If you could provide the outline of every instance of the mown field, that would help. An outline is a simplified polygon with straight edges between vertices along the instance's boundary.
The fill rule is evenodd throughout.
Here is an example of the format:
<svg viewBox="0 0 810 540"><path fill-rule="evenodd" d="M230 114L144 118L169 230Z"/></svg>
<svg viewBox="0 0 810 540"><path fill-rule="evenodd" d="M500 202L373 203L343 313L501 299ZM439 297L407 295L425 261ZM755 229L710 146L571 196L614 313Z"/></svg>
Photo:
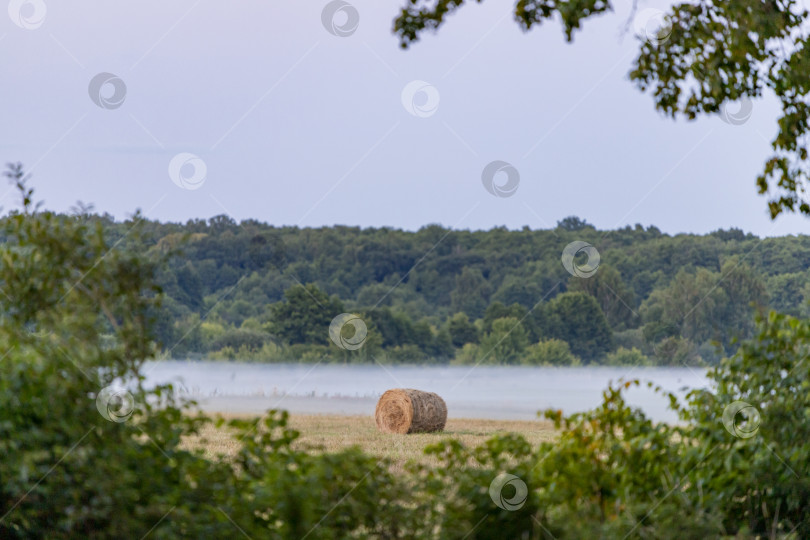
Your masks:
<svg viewBox="0 0 810 540"><path fill-rule="evenodd" d="M321 448L325 451L333 452L356 445L371 455L392 459L394 469L400 469L409 459L415 459L427 464L436 464L435 458L423 455L424 446L449 438L454 438L469 446L475 446L495 435L514 433L522 434L534 446L557 437L552 423L543 420L525 421L471 419L448 419L445 431L440 433L399 435L379 433L372 416L304 415L290 414L289 426L299 431L301 435L295 445ZM228 458L234 456L239 449L239 440L227 426L217 427L210 425L205 428L199 437L185 441L189 447L203 447L207 456L223 455ZM250 415L231 415L223 414L223 418L255 418Z"/></svg>

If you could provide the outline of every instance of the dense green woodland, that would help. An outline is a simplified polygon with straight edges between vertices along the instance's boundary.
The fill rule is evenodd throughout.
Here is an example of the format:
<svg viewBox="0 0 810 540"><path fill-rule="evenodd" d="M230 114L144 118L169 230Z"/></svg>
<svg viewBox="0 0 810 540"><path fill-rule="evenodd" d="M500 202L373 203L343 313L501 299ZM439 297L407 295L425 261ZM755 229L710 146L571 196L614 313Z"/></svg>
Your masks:
<svg viewBox="0 0 810 540"><path fill-rule="evenodd" d="M756 310L771 309L797 316L808 316L810 236L761 239L733 228L704 235L668 235L650 225L601 232L577 217L565 218L552 230L451 230L432 224L417 231L339 226L318 228L275 227L253 220L238 223L226 216L177 224L145 221L142 225L151 249L167 257L158 279L166 295L159 336L165 358L214 358L262 361L317 360L347 361L491 363L548 365L587 364L713 364L736 349L736 340L753 335ZM330 342L327 328L334 317L343 312L357 313L368 326L368 336L360 351L344 351ZM602 261L595 275L584 279L569 274L560 262L564 246L575 240L584 240L598 248ZM102 223L111 243L125 237L133 222L116 222L107 216L84 216Z"/></svg>

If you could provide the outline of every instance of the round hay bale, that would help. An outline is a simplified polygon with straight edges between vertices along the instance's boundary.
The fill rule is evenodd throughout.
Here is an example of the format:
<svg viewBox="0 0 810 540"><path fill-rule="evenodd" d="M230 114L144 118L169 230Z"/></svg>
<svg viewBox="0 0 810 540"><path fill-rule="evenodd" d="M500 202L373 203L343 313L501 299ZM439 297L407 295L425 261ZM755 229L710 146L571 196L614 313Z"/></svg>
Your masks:
<svg viewBox="0 0 810 540"><path fill-rule="evenodd" d="M441 431L444 429L447 417L447 408L443 399L438 394L412 389L393 389L385 392L378 402L375 412L375 419L378 429L383 432L400 434Z"/></svg>

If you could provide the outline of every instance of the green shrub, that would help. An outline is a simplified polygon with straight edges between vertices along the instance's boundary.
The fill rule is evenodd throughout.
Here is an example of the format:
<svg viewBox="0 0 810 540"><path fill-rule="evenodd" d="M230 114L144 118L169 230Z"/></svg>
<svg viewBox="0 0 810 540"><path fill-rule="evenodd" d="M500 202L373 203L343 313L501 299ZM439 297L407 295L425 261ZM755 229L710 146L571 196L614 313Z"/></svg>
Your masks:
<svg viewBox="0 0 810 540"><path fill-rule="evenodd" d="M610 366L646 366L651 365L649 358L644 355L640 350L636 348L628 349L620 346L616 351L607 354L604 363Z"/></svg>
<svg viewBox="0 0 810 540"><path fill-rule="evenodd" d="M530 365L547 366L575 366L581 364L580 360L572 353L567 342L557 339L551 339L543 340L527 348L522 358L522 363Z"/></svg>
<svg viewBox="0 0 810 540"><path fill-rule="evenodd" d="M517 363L529 343L527 333L519 319L515 317L503 317L493 320L492 325L492 330L481 338L479 350L483 360L488 363L507 364Z"/></svg>
<svg viewBox="0 0 810 540"><path fill-rule="evenodd" d="M474 365L480 361L483 354L479 345L472 343L466 343L459 350L458 348L454 358L451 362L451 364L458 365Z"/></svg>
<svg viewBox="0 0 810 540"><path fill-rule="evenodd" d="M654 346L653 353L658 365L671 366L696 365L703 363L698 355L694 343L686 339L678 337L667 337L658 342Z"/></svg>
<svg viewBox="0 0 810 540"><path fill-rule="evenodd" d="M227 347L236 350L243 348L254 351L261 349L271 339L269 335L263 332L252 330L240 329L228 330L213 342L212 347L214 351Z"/></svg>
<svg viewBox="0 0 810 540"><path fill-rule="evenodd" d="M692 391L689 406L683 411L682 418L694 427L690 435L697 442L686 465L695 467L694 477L702 486L702 500L707 507L718 509L728 530L734 533L746 530L755 535L786 538L791 530L799 538L810 538L810 426L810 364L807 360L810 353L810 320L772 313L760 323L758 337L742 343L737 354L724 360L708 373L717 389Z"/></svg>
<svg viewBox="0 0 810 540"><path fill-rule="evenodd" d="M170 385L144 390L142 364L154 355L152 325L159 307L154 283L155 263L142 257L136 215L129 235L113 245L105 238L100 224L49 213L36 213L29 202L23 212L13 213L0 223L6 242L0 246L0 282L5 294L0 295L0 346L5 354L0 365L0 498L0 538L105 538L142 536L174 507L179 509L177 516L192 515L206 523L216 523L210 505L229 495L227 487L213 497L206 496L207 487L190 487L189 478L198 486L214 486L225 468L179 448L179 435L195 433L205 420L181 414L182 403L176 401ZM117 380L128 386L117 396L102 391ZM20 175L17 179L27 201L31 200Z"/></svg>
<svg viewBox="0 0 810 540"><path fill-rule="evenodd" d="M626 330L620 331L614 333L614 342L617 348L622 347L629 349L636 348L645 352L647 346L647 342L644 337L643 328L635 328Z"/></svg>
<svg viewBox="0 0 810 540"><path fill-rule="evenodd" d="M389 348L385 350L384 355L387 360L392 363L419 363L427 361L429 358L424 351L423 351L416 345L409 344Z"/></svg>

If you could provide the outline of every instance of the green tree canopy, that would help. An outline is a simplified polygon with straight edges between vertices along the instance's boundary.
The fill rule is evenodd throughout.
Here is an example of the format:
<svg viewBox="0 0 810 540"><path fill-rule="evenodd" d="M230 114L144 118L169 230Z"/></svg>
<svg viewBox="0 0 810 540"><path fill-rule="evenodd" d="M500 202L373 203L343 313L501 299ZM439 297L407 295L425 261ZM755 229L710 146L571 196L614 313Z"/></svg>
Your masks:
<svg viewBox="0 0 810 540"><path fill-rule="evenodd" d="M600 265L597 272L589 278L570 277L568 283L568 290L574 292L583 292L592 296L597 300L611 327L618 330L634 327L639 322L636 309L633 293L624 282L616 269L608 265Z"/></svg>
<svg viewBox="0 0 810 540"><path fill-rule="evenodd" d="M452 342L455 347L461 347L467 343L478 343L478 331L475 326L471 323L467 314L460 312L453 315L448 324L448 329Z"/></svg>
<svg viewBox="0 0 810 540"><path fill-rule="evenodd" d="M556 338L567 342L571 348L571 352L585 360L590 361L606 353L612 346L612 335L605 316L596 300L590 295L580 292L567 292L551 300L545 307L544 312L546 317L544 333L545 337Z"/></svg>
<svg viewBox="0 0 810 540"><path fill-rule="evenodd" d="M471 316L477 318L483 314L489 302L491 287L484 278L480 270L468 267L464 267L456 279L456 285L451 294L451 306L456 311L462 311L467 313Z"/></svg>
<svg viewBox="0 0 810 540"><path fill-rule="evenodd" d="M527 333L520 323L519 319L512 317L503 317L493 321L491 331L482 337L479 350L482 357L486 357L495 363L506 364L518 363L521 354L529 344Z"/></svg>
<svg viewBox="0 0 810 540"><path fill-rule="evenodd" d="M718 273L704 268L693 270L682 269L668 287L654 291L641 308L644 319L650 326L645 331L647 340L653 342L678 335L697 343L714 340L729 348L733 339L744 339L752 336L754 331L754 311L765 305L767 298L764 280L736 258L726 261Z"/></svg>
<svg viewBox="0 0 810 540"><path fill-rule="evenodd" d="M272 328L277 337L291 344L329 344L329 325L334 318L344 312L343 304L339 299L330 297L313 284L293 286L284 293L285 300L274 305L272 309L273 321Z"/></svg>

